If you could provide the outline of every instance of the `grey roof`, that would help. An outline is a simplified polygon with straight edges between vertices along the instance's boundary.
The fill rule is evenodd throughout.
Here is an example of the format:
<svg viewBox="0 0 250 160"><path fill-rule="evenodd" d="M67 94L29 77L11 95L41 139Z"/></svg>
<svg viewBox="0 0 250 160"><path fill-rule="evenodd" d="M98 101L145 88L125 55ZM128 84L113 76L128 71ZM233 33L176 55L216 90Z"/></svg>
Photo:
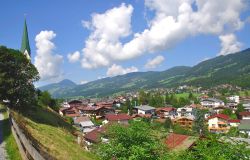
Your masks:
<svg viewBox="0 0 250 160"><path fill-rule="evenodd" d="M246 120L248 119L244 120L242 120L241 119L240 124L246 124L250 125L250 120Z"/></svg>
<svg viewBox="0 0 250 160"><path fill-rule="evenodd" d="M80 122L80 125L83 127L90 127L95 125L91 122L93 121L83 121L85 122Z"/></svg>
<svg viewBox="0 0 250 160"><path fill-rule="evenodd" d="M140 105L142 106L137 106L133 108L139 109L144 111L153 110L156 108L154 107L153 107L146 105Z"/></svg>

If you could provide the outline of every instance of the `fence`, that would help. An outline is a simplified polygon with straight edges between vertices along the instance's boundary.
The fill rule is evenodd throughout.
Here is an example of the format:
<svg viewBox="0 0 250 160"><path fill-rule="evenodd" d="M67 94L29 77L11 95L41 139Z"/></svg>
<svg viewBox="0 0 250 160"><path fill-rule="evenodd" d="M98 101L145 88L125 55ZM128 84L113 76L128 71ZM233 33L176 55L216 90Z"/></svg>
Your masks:
<svg viewBox="0 0 250 160"><path fill-rule="evenodd" d="M37 144L29 138L28 138L26 133L26 136L24 130L20 127L12 117L10 113L9 119L10 119L12 133L18 146L19 150L23 160L50 160L55 159L52 157L47 153L41 150Z"/></svg>

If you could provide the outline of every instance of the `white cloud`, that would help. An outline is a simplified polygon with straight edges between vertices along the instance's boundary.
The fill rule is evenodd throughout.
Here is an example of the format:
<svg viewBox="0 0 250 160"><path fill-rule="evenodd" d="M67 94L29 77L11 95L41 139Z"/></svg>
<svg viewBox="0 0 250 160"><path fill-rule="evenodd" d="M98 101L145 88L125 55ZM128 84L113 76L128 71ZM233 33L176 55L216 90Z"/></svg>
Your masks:
<svg viewBox="0 0 250 160"><path fill-rule="evenodd" d="M85 80L83 80L79 82L81 83L79 84L85 84L89 82Z"/></svg>
<svg viewBox="0 0 250 160"><path fill-rule="evenodd" d="M128 37L131 33L131 18L133 10L133 6L122 4L121 6L113 8L101 14L93 14L90 22L84 22L86 27L93 31L85 42L85 46L83 49L83 58L81 62L83 68L91 69L105 66L109 66L113 63L120 61L129 60L147 53L151 53L169 49L187 37L190 36L202 34L210 34L219 35L228 33L232 33L237 30L241 29L244 23L240 18L240 14L245 8L244 0L181 0L145 0L145 6L155 13L155 16L150 20L148 28L141 32L135 33L130 41L122 43L121 38ZM193 9L192 5L196 5L197 10Z"/></svg>
<svg viewBox="0 0 250 160"><path fill-rule="evenodd" d="M53 31L49 31L45 30L46 31L41 31L38 35L37 34L35 39L36 43L36 48L37 48L36 52L35 61L35 65L37 68L39 72L41 79L41 81L48 81L57 79L61 77L62 75L62 73L61 66L63 62L63 58L62 56L58 54L54 54L54 49L56 48L53 42L52 41L56 36L56 35Z"/></svg>
<svg viewBox="0 0 250 160"><path fill-rule="evenodd" d="M237 52L241 50L242 44L239 42L234 34L225 34L227 35L223 35L219 36L219 38L221 42L221 50L219 54L220 55L225 55Z"/></svg>
<svg viewBox="0 0 250 160"><path fill-rule="evenodd" d="M80 60L80 52L78 51L73 52L75 53L69 53L67 56L68 59L70 63L72 63L76 62Z"/></svg>
<svg viewBox="0 0 250 160"><path fill-rule="evenodd" d="M137 72L138 70L137 68L133 66L128 68L123 68L123 67L119 65L113 64L109 69L108 67L107 74L106 72L107 76L113 76L126 74L132 72Z"/></svg>
<svg viewBox="0 0 250 160"><path fill-rule="evenodd" d="M150 69L155 68L161 64L164 60L165 58L163 56L159 55L160 56L156 56L155 58L148 60L149 61L145 64L145 68L146 68Z"/></svg>

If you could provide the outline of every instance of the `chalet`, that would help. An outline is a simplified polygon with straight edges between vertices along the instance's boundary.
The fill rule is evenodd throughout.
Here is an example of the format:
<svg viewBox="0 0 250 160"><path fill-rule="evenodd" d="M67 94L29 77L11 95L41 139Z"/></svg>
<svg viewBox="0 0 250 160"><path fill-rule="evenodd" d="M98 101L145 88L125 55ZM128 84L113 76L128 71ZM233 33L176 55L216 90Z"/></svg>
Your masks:
<svg viewBox="0 0 250 160"><path fill-rule="evenodd" d="M107 114L115 113L115 110L112 108L101 106L88 106L80 109L81 114L89 116L92 116L103 117Z"/></svg>
<svg viewBox="0 0 250 160"><path fill-rule="evenodd" d="M177 110L177 116L180 117L193 117L194 115L194 111L195 109L191 107L187 106L179 108Z"/></svg>
<svg viewBox="0 0 250 160"><path fill-rule="evenodd" d="M85 133L89 132L95 129L95 125L93 123L89 118L90 117L84 116L80 116L82 117L78 117L74 119L74 124L80 127L84 134Z"/></svg>
<svg viewBox="0 0 250 160"><path fill-rule="evenodd" d="M241 119L244 120L250 120L250 112L240 112L239 114Z"/></svg>
<svg viewBox="0 0 250 160"><path fill-rule="evenodd" d="M101 102L95 103L96 106L101 107L112 108L114 104L113 100L112 102Z"/></svg>
<svg viewBox="0 0 250 160"><path fill-rule="evenodd" d="M176 150L177 151L190 149L195 143L195 142L198 138L196 137L185 135L173 133L170 133L167 137L165 142L168 148L168 149L172 150Z"/></svg>
<svg viewBox="0 0 250 160"><path fill-rule="evenodd" d="M220 106L224 106L225 105L224 102L218 99L212 98L208 98L206 99L202 99L200 103L201 103L202 106L208 108L212 108Z"/></svg>
<svg viewBox="0 0 250 160"><path fill-rule="evenodd" d="M102 122L105 124L110 122L114 122L122 124L128 124L128 121L132 119L132 117L124 113L119 113L121 114L108 114L105 116L105 120Z"/></svg>
<svg viewBox="0 0 250 160"><path fill-rule="evenodd" d="M229 123L228 122L229 118L230 117L224 114L215 114L217 115L213 115L209 117L208 118L208 130L209 132L218 133L227 133L229 131L230 127Z"/></svg>
<svg viewBox="0 0 250 160"><path fill-rule="evenodd" d="M238 128L240 132L241 133L248 134L248 137L250 137L250 120L248 119L246 120L241 120L240 122L240 126L239 124Z"/></svg>
<svg viewBox="0 0 250 160"><path fill-rule="evenodd" d="M97 128L91 131L84 135L84 138L85 142L88 146L96 143L102 142L106 142L109 140L106 138L105 137L106 128L103 126L99 128Z"/></svg>
<svg viewBox="0 0 250 160"><path fill-rule="evenodd" d="M173 120L173 124L177 125L175 124L177 124L184 128L189 129L191 130L192 128L194 119L193 118L185 117L178 117Z"/></svg>
<svg viewBox="0 0 250 160"><path fill-rule="evenodd" d="M62 116L73 117L71 118L80 117L81 116L78 109L75 107L70 107L68 108L62 108L59 110L59 114Z"/></svg>
<svg viewBox="0 0 250 160"><path fill-rule="evenodd" d="M162 118L171 117L176 115L176 109L172 107L164 107L160 108L157 108L156 111L157 116L161 117Z"/></svg>
<svg viewBox="0 0 250 160"><path fill-rule="evenodd" d="M136 110L138 115L139 114L149 114L154 115L155 113L156 108L155 110L155 108L147 105L143 105L134 107Z"/></svg>
<svg viewBox="0 0 250 160"><path fill-rule="evenodd" d="M150 119L152 118L152 114L133 114L132 117L134 120L141 120L141 118L145 118Z"/></svg>
<svg viewBox="0 0 250 160"><path fill-rule="evenodd" d="M68 103L70 107L76 107L82 105L82 101L78 100L71 100L73 101L69 101Z"/></svg>

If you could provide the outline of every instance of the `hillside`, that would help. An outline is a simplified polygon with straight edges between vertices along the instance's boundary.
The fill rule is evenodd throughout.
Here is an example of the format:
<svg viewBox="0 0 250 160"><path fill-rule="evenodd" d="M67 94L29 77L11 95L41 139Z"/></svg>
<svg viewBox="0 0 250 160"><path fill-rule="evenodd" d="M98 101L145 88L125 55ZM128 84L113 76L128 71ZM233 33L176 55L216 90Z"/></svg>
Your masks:
<svg viewBox="0 0 250 160"><path fill-rule="evenodd" d="M29 135L29 139L32 140L33 144L34 145L50 155L52 159L69 160L79 160L81 159L88 160L99 159L89 152L85 150L79 145L77 144L76 140L77 138L71 134L76 132L74 128L70 124L66 122L56 113L49 108L43 108L37 107L35 108L29 108L23 112L18 112L14 110L11 110L11 114L16 121L23 130L26 135Z"/></svg>
<svg viewBox="0 0 250 160"><path fill-rule="evenodd" d="M45 86L39 87L40 90L45 91L49 91L53 96L57 97L58 93L65 92L70 89L76 87L74 86L78 86L75 83L70 80L66 79L64 80L63 80L57 83L50 84Z"/></svg>
<svg viewBox="0 0 250 160"><path fill-rule="evenodd" d="M238 85L244 87L250 87L250 49L248 49L237 53L224 56L219 56L202 62L192 67L182 66L174 67L165 71L157 72L150 71L148 72L136 72L118 76L106 78L90 82L86 84L67 87L60 87L54 84L57 87L46 86L41 88L44 90L48 89L51 94L55 97L63 97L86 96L104 96L116 93L120 93L124 92L137 90L141 88L148 89L162 87L174 87L180 85L186 84L190 85L206 87L210 87L215 85L227 83Z"/></svg>

